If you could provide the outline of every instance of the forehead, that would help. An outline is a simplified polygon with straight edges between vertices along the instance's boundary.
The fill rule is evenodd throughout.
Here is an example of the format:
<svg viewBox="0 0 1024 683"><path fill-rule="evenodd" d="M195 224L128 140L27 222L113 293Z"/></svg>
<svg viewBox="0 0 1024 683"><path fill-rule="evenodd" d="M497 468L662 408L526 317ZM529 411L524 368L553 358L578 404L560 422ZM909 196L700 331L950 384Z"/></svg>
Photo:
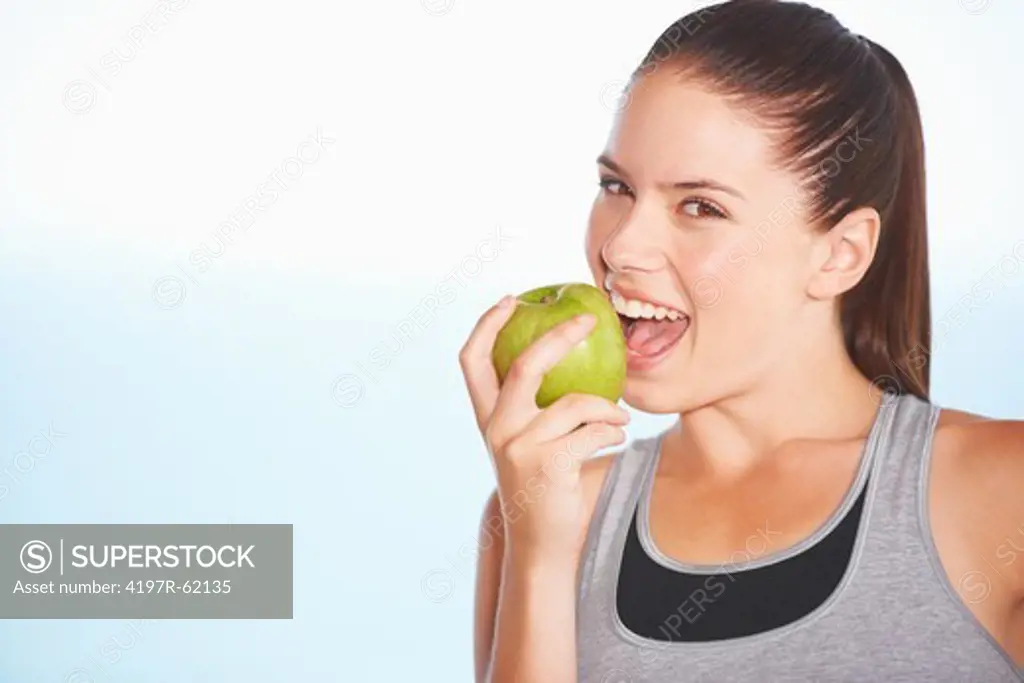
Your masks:
<svg viewBox="0 0 1024 683"><path fill-rule="evenodd" d="M666 66L638 80L623 101L624 106L616 118L606 150L610 157L630 174L632 181L639 184L676 181L694 177L706 177L734 186L746 193L747 189L763 182L766 176L779 173L773 168L773 148L768 134L740 104L713 93L696 81L684 79Z"/></svg>

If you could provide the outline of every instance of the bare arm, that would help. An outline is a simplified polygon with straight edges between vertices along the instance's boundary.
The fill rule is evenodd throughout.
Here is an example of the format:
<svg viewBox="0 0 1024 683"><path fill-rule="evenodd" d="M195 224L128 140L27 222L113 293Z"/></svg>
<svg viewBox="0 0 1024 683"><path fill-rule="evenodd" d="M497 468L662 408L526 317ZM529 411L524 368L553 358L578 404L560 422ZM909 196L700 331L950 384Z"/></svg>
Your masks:
<svg viewBox="0 0 1024 683"><path fill-rule="evenodd" d="M504 519L498 494L494 492L487 501L480 526L480 545L482 549L477 570L475 614L475 683L515 679L515 674L503 670L495 655L517 662L525 651L535 653L538 662L522 662L526 666L541 672L540 676L520 671L521 681L550 680L571 683L576 676L575 616L577 556L570 567L540 566L530 569L530 561L522 562L505 554ZM588 521L592 516L594 507L614 455L607 455L589 460L582 465L581 478ZM514 524L516 509L513 505L508 516ZM495 662L492 678L488 678L492 657ZM496 630L500 639L500 647L494 648ZM568 669L567 675L553 675L560 669Z"/></svg>
<svg viewBox="0 0 1024 683"><path fill-rule="evenodd" d="M504 553L504 521L501 516L499 496L495 490L489 498L485 507L480 526L479 539L479 546L482 550L478 560L475 592L474 641L475 678L476 683L485 683L491 659Z"/></svg>
<svg viewBox="0 0 1024 683"><path fill-rule="evenodd" d="M563 562L525 556L513 552L506 555L499 595L494 652L488 683L530 683L548 681L576 683L575 577L577 564L567 557Z"/></svg>
<svg viewBox="0 0 1024 683"><path fill-rule="evenodd" d="M475 613L475 681L479 683L553 680L568 683L575 681L575 562L552 562L528 557L526 553L506 553L504 522L499 526L493 520L502 520L499 497L496 491L488 500L480 527L480 544L484 549L478 562Z"/></svg>

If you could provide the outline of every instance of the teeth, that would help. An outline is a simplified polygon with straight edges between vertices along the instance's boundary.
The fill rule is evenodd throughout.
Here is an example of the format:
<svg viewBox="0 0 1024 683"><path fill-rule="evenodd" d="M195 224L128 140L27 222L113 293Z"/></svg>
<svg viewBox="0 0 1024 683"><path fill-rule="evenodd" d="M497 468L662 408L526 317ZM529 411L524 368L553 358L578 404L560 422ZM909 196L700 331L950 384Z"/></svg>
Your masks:
<svg viewBox="0 0 1024 683"><path fill-rule="evenodd" d="M641 319L651 319L660 320L667 319L671 321L678 320L683 317L682 313L668 308L637 300L627 299L613 290L610 294L610 299L613 306L618 313L627 317Z"/></svg>

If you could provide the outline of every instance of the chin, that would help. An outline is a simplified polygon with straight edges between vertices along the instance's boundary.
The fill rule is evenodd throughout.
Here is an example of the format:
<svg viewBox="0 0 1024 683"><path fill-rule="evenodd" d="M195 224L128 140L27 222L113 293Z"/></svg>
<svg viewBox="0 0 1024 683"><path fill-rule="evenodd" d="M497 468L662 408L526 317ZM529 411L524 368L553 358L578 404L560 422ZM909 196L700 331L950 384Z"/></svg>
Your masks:
<svg viewBox="0 0 1024 683"><path fill-rule="evenodd" d="M679 396L678 387L673 388L665 387L660 388L654 383L648 380L630 378L627 381L622 400L628 406L639 411L651 414L676 414L686 411L695 405L695 401L691 397Z"/></svg>
<svg viewBox="0 0 1024 683"><path fill-rule="evenodd" d="M702 408L729 395L725 386L719 383L723 379L717 374L707 376L697 371L689 358L676 356L663 366L658 373L628 372L623 394L622 401L633 409L651 414L683 414ZM707 380L711 380L715 383L708 387ZM701 361L698 365L705 365L707 361Z"/></svg>

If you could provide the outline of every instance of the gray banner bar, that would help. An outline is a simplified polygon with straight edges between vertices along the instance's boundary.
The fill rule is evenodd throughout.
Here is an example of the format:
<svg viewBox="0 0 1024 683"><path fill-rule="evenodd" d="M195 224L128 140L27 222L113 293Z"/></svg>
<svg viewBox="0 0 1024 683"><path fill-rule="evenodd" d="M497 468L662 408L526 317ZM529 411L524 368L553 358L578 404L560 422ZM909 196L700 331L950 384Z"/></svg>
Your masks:
<svg viewBox="0 0 1024 683"><path fill-rule="evenodd" d="M293 525L280 524L157 525L0 525L0 619L73 619L146 618L153 619L289 619L293 618Z"/></svg>

